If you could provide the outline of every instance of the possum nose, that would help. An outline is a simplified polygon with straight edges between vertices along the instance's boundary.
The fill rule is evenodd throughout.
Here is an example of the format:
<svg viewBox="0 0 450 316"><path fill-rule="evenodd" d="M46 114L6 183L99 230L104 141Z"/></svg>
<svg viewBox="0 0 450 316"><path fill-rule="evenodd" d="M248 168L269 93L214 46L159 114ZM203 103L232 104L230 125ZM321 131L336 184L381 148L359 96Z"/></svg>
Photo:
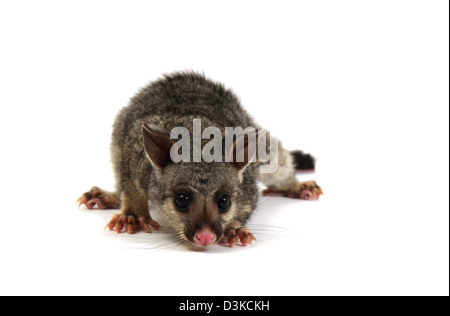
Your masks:
<svg viewBox="0 0 450 316"><path fill-rule="evenodd" d="M216 235L209 229L205 228L195 234L194 238L194 242L198 245L203 246L208 246L214 243L216 239Z"/></svg>

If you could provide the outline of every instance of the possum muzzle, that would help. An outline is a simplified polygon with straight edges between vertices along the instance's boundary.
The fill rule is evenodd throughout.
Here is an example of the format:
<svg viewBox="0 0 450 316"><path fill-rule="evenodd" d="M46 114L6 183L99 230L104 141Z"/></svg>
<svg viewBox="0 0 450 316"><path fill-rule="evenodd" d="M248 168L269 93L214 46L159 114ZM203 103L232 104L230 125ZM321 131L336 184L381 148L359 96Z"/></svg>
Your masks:
<svg viewBox="0 0 450 316"><path fill-rule="evenodd" d="M195 233L193 240L194 244L198 245L199 246L209 246L213 244L217 239L217 237L215 233L210 229L206 227Z"/></svg>

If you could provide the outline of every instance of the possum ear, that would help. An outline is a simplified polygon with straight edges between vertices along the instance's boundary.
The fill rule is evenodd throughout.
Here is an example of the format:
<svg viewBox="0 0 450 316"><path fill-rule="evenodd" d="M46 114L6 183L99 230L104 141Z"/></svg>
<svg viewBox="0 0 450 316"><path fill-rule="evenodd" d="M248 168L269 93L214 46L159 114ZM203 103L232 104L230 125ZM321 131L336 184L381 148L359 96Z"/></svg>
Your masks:
<svg viewBox="0 0 450 316"><path fill-rule="evenodd" d="M144 123L142 127L142 131L144 146L145 150L149 158L153 165L160 168L164 167L172 161L170 155L171 148L174 143L170 136L153 130Z"/></svg>
<svg viewBox="0 0 450 316"><path fill-rule="evenodd" d="M258 135L258 131L254 130L248 133L242 133L236 136L236 139L233 144L232 149L229 154L236 169L242 172L247 167L250 162L256 161L256 155Z"/></svg>

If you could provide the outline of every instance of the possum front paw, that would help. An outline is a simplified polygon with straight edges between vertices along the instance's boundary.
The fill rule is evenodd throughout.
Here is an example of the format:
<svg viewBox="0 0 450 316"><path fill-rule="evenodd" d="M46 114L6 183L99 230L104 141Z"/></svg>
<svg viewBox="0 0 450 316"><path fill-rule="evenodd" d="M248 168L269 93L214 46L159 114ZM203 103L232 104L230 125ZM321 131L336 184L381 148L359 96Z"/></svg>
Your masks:
<svg viewBox="0 0 450 316"><path fill-rule="evenodd" d="M229 246L229 247L233 247L239 244L239 240L243 246L247 246L249 243L251 246L253 241L256 241L256 238L250 233L248 228L246 227L241 227L235 230L233 229L228 231L225 235L223 242Z"/></svg>
<svg viewBox="0 0 450 316"><path fill-rule="evenodd" d="M99 209L116 209L120 208L120 200L112 193L103 190L95 186L90 189L90 191L86 192L80 197L77 200L78 207L81 207L81 205L85 205L89 209L93 209L96 204Z"/></svg>
<svg viewBox="0 0 450 316"><path fill-rule="evenodd" d="M321 194L323 196L323 192L320 186L318 186L316 182L311 180L312 181L302 182L298 184L298 185L291 189L279 189L272 187L270 187L262 192L262 196L281 196L299 199L310 200L318 200Z"/></svg>
<svg viewBox="0 0 450 316"><path fill-rule="evenodd" d="M105 228L109 228L110 231L115 230L113 231L117 233L121 233L124 227L128 234L133 234L140 230L142 230L147 233L151 233L150 226L154 229L158 230L161 226L149 216L142 216L137 218L133 215L115 214L109 223L108 223Z"/></svg>

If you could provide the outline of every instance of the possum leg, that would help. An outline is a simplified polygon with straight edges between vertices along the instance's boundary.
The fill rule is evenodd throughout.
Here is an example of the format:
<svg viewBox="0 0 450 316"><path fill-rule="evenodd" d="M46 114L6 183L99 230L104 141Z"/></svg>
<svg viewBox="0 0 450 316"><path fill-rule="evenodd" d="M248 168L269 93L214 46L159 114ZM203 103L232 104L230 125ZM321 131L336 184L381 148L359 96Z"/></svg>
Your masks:
<svg viewBox="0 0 450 316"><path fill-rule="evenodd" d="M149 212L148 199L147 195L137 191L131 195L124 192L122 194L122 214L115 214L111 220L106 226L110 230L120 234L124 228L128 234L133 234L140 230L141 230L147 233L151 233L150 227L157 230L161 227L157 222L152 219Z"/></svg>
<svg viewBox="0 0 450 316"><path fill-rule="evenodd" d="M262 192L262 196L281 196L299 199L310 200L318 200L323 193L322 189L317 184L315 181L309 181L305 182L300 182L295 186L291 188L285 189L280 189L276 187L270 187Z"/></svg>
<svg viewBox="0 0 450 316"><path fill-rule="evenodd" d="M95 186L90 189L90 191L86 192L80 196L77 200L78 207L81 207L81 205L85 205L89 209L93 209L95 205L100 209L116 209L120 208L121 203L119 198L113 193L105 191Z"/></svg>
<svg viewBox="0 0 450 316"><path fill-rule="evenodd" d="M312 200L317 200L324 193L318 184L314 181L299 182L296 178L296 170L305 170L314 168L314 159L312 156L298 152L291 153L283 148L279 142L278 151L278 169L272 173L262 173L258 174L258 179L266 185L267 189L262 192L262 196L281 196L299 199Z"/></svg>

